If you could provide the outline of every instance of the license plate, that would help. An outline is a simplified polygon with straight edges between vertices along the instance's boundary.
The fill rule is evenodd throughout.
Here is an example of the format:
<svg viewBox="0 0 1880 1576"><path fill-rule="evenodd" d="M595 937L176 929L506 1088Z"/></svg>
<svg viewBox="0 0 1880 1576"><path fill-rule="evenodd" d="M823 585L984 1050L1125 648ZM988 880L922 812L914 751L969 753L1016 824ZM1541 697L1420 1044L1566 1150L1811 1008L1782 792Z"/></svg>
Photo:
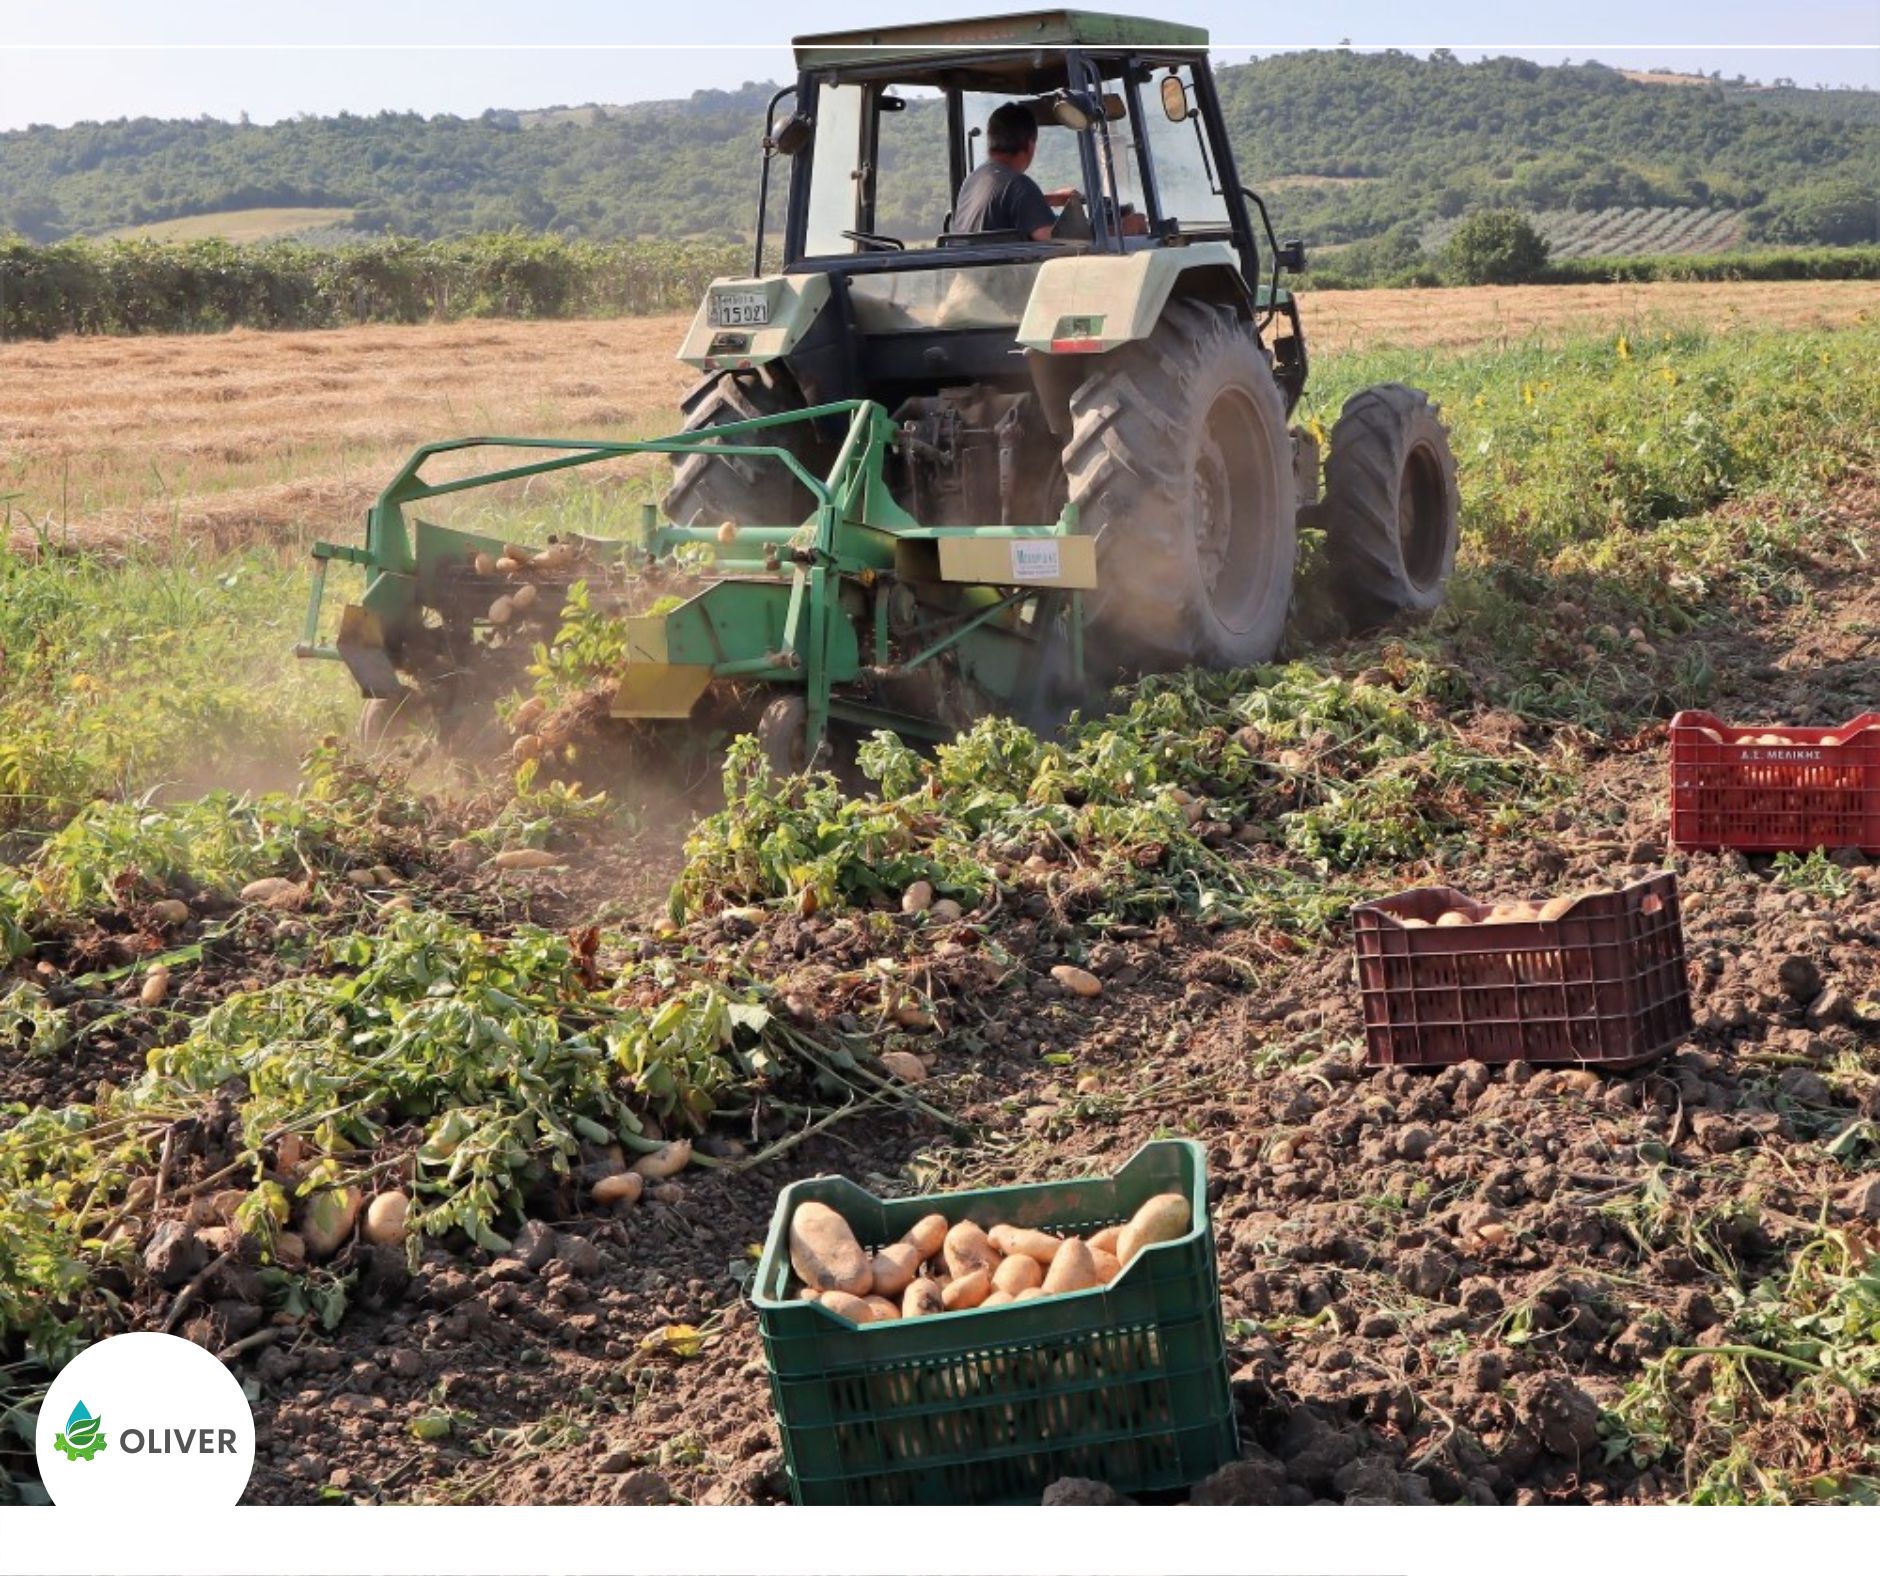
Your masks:
<svg viewBox="0 0 1880 1576"><path fill-rule="evenodd" d="M715 326L728 327L762 326L768 322L768 295L761 291L715 292L711 297L711 321Z"/></svg>

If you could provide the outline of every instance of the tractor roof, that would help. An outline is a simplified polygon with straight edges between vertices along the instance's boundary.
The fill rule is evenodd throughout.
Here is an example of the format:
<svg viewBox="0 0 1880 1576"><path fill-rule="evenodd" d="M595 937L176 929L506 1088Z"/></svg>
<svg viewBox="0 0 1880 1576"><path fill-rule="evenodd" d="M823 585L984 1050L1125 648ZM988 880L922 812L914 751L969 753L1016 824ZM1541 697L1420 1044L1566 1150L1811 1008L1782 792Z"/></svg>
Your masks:
<svg viewBox="0 0 1880 1576"><path fill-rule="evenodd" d="M792 40L798 66L804 70L890 64L898 60L918 61L933 56L1005 49L1113 48L1136 45L1163 50L1173 48L1204 52L1209 39L1206 29L1108 13L1070 10L1048 10L805 35Z"/></svg>

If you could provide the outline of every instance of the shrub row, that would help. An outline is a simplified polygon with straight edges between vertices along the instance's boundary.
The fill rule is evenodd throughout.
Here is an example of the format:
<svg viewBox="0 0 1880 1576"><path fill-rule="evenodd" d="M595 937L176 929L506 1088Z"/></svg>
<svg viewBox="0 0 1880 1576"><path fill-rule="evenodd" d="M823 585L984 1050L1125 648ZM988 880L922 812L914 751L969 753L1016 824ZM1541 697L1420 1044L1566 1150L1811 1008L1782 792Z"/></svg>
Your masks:
<svg viewBox="0 0 1880 1576"><path fill-rule="evenodd" d="M1773 282L1815 280L1880 280L1880 246L1777 250L1716 254L1561 258L1543 262L1523 284L1580 284L1674 282ZM1342 252L1332 254L1296 284L1302 290L1433 287L1470 282L1454 276L1443 258L1431 256L1412 266L1382 267L1361 256L1347 262Z"/></svg>
<svg viewBox="0 0 1880 1576"><path fill-rule="evenodd" d="M0 339L48 338L67 333L146 333L212 331L240 326L285 329L491 316L521 318L628 315L687 309L696 304L710 278L748 270L748 251L718 243L641 240L602 244L508 233L450 241L383 240L331 249L284 242L242 245L212 239L173 244L145 240L67 241L44 246L0 235Z"/></svg>

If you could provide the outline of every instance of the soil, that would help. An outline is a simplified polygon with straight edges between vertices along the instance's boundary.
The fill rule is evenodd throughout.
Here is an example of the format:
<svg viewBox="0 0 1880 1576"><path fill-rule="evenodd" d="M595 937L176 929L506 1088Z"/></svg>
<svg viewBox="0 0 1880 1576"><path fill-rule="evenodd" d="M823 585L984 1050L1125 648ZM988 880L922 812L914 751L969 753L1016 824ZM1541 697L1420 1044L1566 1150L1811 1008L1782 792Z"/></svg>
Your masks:
<svg viewBox="0 0 1880 1576"><path fill-rule="evenodd" d="M1242 1458L1192 1492L1206 1503L1652 1503L1685 1487L1602 1447L1600 1412L1667 1349L1715 1345L1730 1287L1751 1284L1828 1216L1880 1237L1880 1186L1857 1187L1816 1141L1860 1114L1880 1120L1880 1090L1831 1071L1836 1059L1880 1042L1880 870L1873 855L1838 850L1845 897L1782 883L1767 858L1667 850L1663 725L1630 740L1595 743L1577 804L1459 868L1404 868L1401 885L1452 883L1481 898L1524 898L1613 886L1668 866L1679 873L1696 1030L1670 1054L1631 1071L1505 1065L1368 1071L1348 948L1173 923L1113 930L1085 960L1105 984L1096 1000L1070 998L1049 977L1071 937L1039 893L1002 917L997 939L1016 966L997 967L974 935L897 919L946 1002L926 1097L972 1124L970 1138L895 1115L842 1124L751 1171L689 1172L673 1191L602 1216L552 1198L503 1255L430 1249L412 1275L399 1252L353 1244L330 1268L358 1276L339 1328L266 1332L254 1270L238 1257L211 1275L179 1330L218 1349L254 1340L232 1363L257 1394L258 1456L250 1502L766 1503L788 1497L756 1320L741 1290L781 1186L836 1171L882 1193L954 1189L1115 1168L1145 1140L1172 1128L1205 1144ZM1880 697L1880 592L1869 569L1880 540L1876 492L1851 487L1830 504L1809 601L1679 642L1721 675L1715 709L1732 720L1842 722ZM773 954L801 959L794 986L809 1016L833 1016L869 946L843 921L776 917L767 928ZM548 879L524 907L569 924L604 903L651 906L672 871L670 847L657 865L633 849ZM111 1049L92 1039L83 1065L7 1069L0 1098L52 1102L134 1074L143 1042L128 1033ZM132 1326L159 1326L194 1266L185 1240L167 1260L154 1243L119 1289ZM213 1112L178 1147L178 1188L227 1162ZM1685 1396L1701 1396L1714 1374L1701 1351L1676 1370ZM1066 1504L1114 1497L1106 1486L1067 1482L1046 1497ZM412 1422L448 1412L449 1436L418 1443ZM1473 726L1504 739L1520 719L1482 711ZM260 936L222 988L264 966ZM1844 1443L1810 1438L1824 1470Z"/></svg>

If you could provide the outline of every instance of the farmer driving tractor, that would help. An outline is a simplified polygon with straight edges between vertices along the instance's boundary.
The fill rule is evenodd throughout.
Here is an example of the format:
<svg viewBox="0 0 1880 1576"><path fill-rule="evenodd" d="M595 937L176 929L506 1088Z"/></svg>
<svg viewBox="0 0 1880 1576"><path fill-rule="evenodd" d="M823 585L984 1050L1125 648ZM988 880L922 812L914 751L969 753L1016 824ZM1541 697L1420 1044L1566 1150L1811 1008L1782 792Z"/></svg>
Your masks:
<svg viewBox="0 0 1880 1576"><path fill-rule="evenodd" d="M1071 186L1045 193L1026 172L1035 160L1039 130L1034 112L1024 104L1009 102L996 108L987 120L987 160L970 173L959 189L951 229L956 233L1011 231L1035 243L1060 238L1060 227L1073 218L1083 195ZM1147 234L1146 218L1127 209L1121 216L1121 233L1127 237ZM1067 210L1063 217L1053 214L1054 208Z"/></svg>

